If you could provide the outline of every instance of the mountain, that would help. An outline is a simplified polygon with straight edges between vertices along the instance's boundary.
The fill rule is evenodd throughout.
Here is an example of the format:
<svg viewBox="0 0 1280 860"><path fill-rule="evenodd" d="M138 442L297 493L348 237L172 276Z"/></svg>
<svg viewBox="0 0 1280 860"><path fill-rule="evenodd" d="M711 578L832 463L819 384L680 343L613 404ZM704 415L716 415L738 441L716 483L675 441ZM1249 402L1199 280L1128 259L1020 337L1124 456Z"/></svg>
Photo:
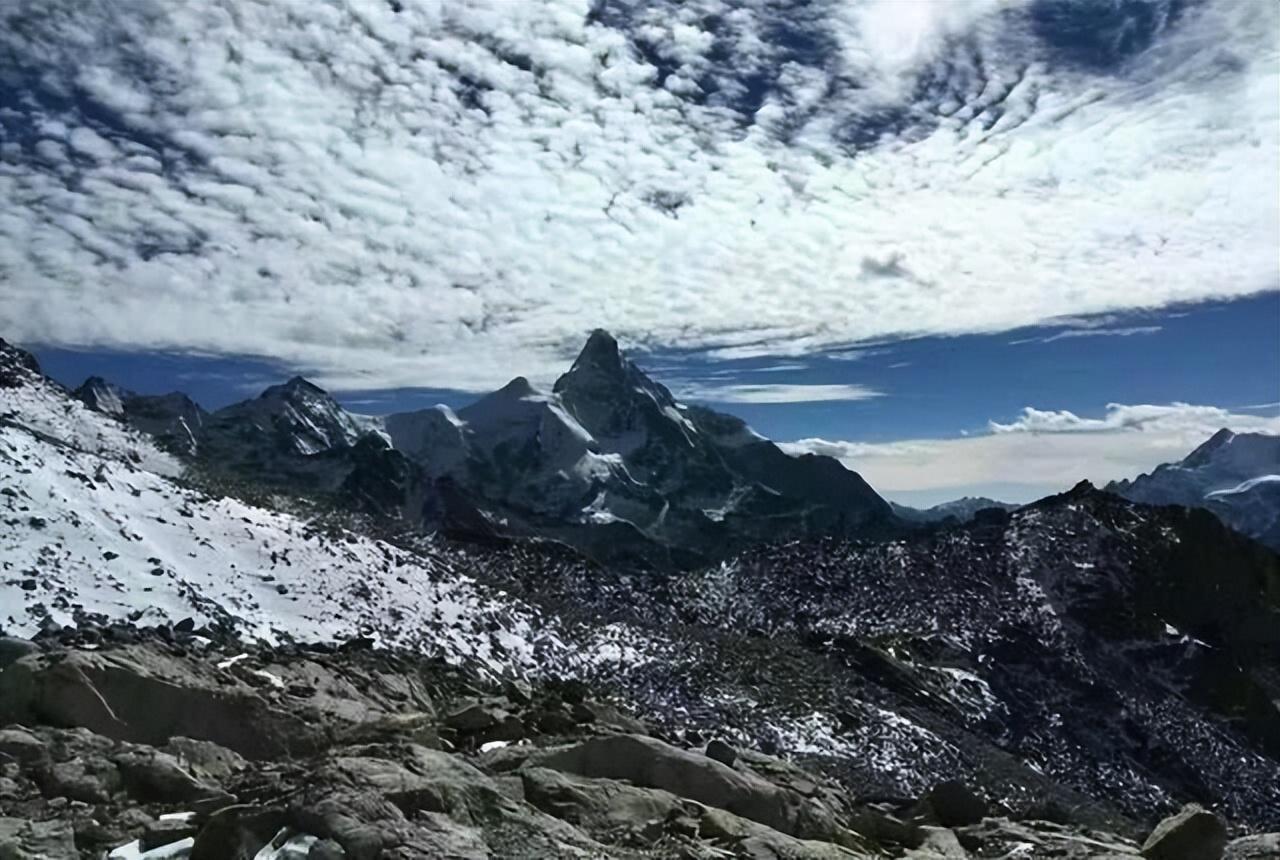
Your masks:
<svg viewBox="0 0 1280 860"><path fill-rule="evenodd" d="M1206 508L1237 530L1280 550L1280 482L1280 436L1251 433L1235 433L1224 427L1180 462L1160 465L1149 474L1108 484L1106 489L1131 500L1157 505L1177 505Z"/></svg>
<svg viewBox="0 0 1280 860"><path fill-rule="evenodd" d="M764 542L676 576L601 563L553 542L467 543L421 532L380 539L362 518L279 505L273 474L254 502L226 495L197 462L160 451L148 438L42 377L20 351L0 347L0 746L7 764L0 849L23 816L53 829L83 808L54 799L96 797L93 815L123 831L85 825L66 832L84 856L102 856L76 840L113 839L136 825L124 814L145 773L190 788L174 771L234 760L224 747L249 759L237 777L210 777L237 801L139 800L150 816L239 801L189 838L254 839L252 853L281 830L351 842L373 821L389 846L430 845L438 855L518 857L512 846L551 836L582 848L581 856L949 856L925 844L949 839L950 856L1125 857L1167 815L1189 800L1208 806L1237 832L1280 829L1280 556L1196 509L1145 506L1090 487L891 540L802 539ZM654 414L618 421L522 383L451 415L420 420L519 476L539 476L520 462L580 463L586 452L682 498L663 477L709 460L662 461L659 443L633 472L617 439L649 449ZM688 446L759 444L744 430L692 410ZM292 457L375 457L390 450L377 432ZM262 443L289 441L289 408L269 411ZM561 817L609 847L597 848L535 813Z"/></svg>
<svg viewBox="0 0 1280 860"><path fill-rule="evenodd" d="M906 526L864 480L831 457L786 454L735 417L680 403L622 354L614 337L596 330L568 371L546 392L520 377L455 413L443 406L377 418L349 413L328 393L300 376L209 415L182 395L143 398L92 377L75 394L90 408L152 435L206 473L298 495L315 495L371 513L388 514L419 528L440 528L470 537L538 538L564 542L605 562L629 560L666 569L689 569L756 542L829 534L856 537L882 537L905 532Z"/></svg>
<svg viewBox="0 0 1280 860"><path fill-rule="evenodd" d="M959 523L969 522L974 518L978 511L987 509L1014 510L1020 506L983 497L962 497L962 498L946 502L924 509L917 508L890 502L892 509L896 515L911 522L934 523L953 520Z"/></svg>
<svg viewBox="0 0 1280 860"><path fill-rule="evenodd" d="M903 530L888 506L858 475L830 457L788 455L733 416L682 404L623 355L612 335L596 330L571 367L548 391L539 390L521 377L454 414L440 408L386 417L385 427L394 445L436 476L448 476L491 519L513 534L537 534L563 540L604 561L633 555L663 566L692 567L757 541L827 534L868 537L889 535Z"/></svg>
<svg viewBox="0 0 1280 860"><path fill-rule="evenodd" d="M189 456L196 455L208 414L187 395L177 392L161 395L142 395L122 389L94 375L73 392L75 397L95 411L115 417L143 432L150 434L164 447L176 453Z"/></svg>

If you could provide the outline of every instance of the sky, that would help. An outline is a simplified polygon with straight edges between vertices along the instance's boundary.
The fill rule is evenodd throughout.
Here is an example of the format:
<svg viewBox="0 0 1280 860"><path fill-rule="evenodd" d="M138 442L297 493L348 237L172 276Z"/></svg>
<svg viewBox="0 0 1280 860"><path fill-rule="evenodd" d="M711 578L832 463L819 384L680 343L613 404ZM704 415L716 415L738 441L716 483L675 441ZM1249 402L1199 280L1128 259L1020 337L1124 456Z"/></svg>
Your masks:
<svg viewBox="0 0 1280 860"><path fill-rule="evenodd" d="M1280 390L1280 6L1269 0L705 0L511 2L507 0L130 0L14 0L0 12L0 336L30 345L60 379L96 372L142 390L184 388L212 407L299 370L369 413L439 400L460 404L516 375L552 381L592 327L605 327L679 396L735 412L792 448L836 454L889 496L921 504L977 492L1020 501L1084 478L1123 477L1181 455L1219 425L1275 433Z"/></svg>

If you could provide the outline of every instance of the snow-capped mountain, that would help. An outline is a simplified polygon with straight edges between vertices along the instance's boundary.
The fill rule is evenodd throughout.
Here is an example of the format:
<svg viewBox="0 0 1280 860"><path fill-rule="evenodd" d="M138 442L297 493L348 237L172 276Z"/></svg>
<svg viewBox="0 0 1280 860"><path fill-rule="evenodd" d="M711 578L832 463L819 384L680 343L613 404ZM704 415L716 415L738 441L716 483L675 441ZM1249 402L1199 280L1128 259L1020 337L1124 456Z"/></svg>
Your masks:
<svg viewBox="0 0 1280 860"><path fill-rule="evenodd" d="M177 392L161 395L143 395L123 389L94 375L74 391L74 396L95 411L115 417L152 436L167 449L183 455L192 456L198 452L199 442L208 414L187 395Z"/></svg>
<svg viewBox="0 0 1280 860"><path fill-rule="evenodd" d="M828 534L869 537L900 533L904 527L888 506L858 475L830 457L786 454L735 417L682 404L623 355L608 332L595 331L572 366L547 392L520 377L456 413L444 406L377 418L350 413L325 391L300 377L267 389L260 396L207 414L181 396L141 397L92 378L76 394L89 406L132 427L154 433L204 471L304 495L320 493L367 510L393 513L414 525L462 532L559 539L603 560L639 559L666 568L689 568L758 541Z"/></svg>
<svg viewBox="0 0 1280 860"><path fill-rule="evenodd" d="M1110 483L1105 489L1135 501L1157 505L1175 504L1209 509L1237 530L1280 550L1280 436L1252 433L1235 433L1224 427L1180 462L1161 465L1151 472L1133 479Z"/></svg>
<svg viewBox="0 0 1280 860"><path fill-rule="evenodd" d="M927 523L941 522L953 519L960 524L971 521L978 511L993 508L1008 511L1017 509L1019 505L999 501L984 497L966 497L942 503L923 509L890 502L892 508L895 514L908 521Z"/></svg>
<svg viewBox="0 0 1280 860"><path fill-rule="evenodd" d="M858 476L830 457L790 456L731 416L681 404L623 355L608 332L594 331L572 367L547 391L539 391L522 377L454 414L441 408L387 417L385 425L394 445L436 476L448 476L482 509L511 532L553 536L604 559L633 553L659 563L687 567L756 541L826 533L865 536L890 534L898 526L887 504Z"/></svg>

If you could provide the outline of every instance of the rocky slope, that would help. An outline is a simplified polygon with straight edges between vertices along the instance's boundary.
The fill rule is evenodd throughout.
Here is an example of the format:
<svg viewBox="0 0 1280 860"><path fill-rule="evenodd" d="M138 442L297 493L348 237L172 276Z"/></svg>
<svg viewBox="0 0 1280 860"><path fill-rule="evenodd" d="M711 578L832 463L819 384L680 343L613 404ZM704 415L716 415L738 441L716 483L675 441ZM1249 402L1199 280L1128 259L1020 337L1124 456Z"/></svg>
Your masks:
<svg viewBox="0 0 1280 860"><path fill-rule="evenodd" d="M410 654L347 647L266 649L218 637L214 630L179 631L112 625L46 637L40 644L0 639L0 802L0 856L54 860L190 858L194 860L432 858L786 858L820 860L898 857L925 860L972 857L1115 858L1140 856L1140 843L1114 834L1034 819L1009 820L960 783L940 783L920 798L860 801L837 784L783 760L716 740L695 746L662 735L582 685L507 681L500 686ZM1221 856L1228 834L1216 816L1190 807L1159 825L1146 840L1147 857L1200 858ZM1262 857L1275 836L1254 836L1230 844L1228 858Z"/></svg>
<svg viewBox="0 0 1280 860"><path fill-rule="evenodd" d="M1163 464L1150 473L1108 485L1107 489L1132 500L1155 505L1179 505L1207 508L1232 527L1280 551L1280 437L1254 433L1236 433L1223 428L1179 463Z"/></svg>

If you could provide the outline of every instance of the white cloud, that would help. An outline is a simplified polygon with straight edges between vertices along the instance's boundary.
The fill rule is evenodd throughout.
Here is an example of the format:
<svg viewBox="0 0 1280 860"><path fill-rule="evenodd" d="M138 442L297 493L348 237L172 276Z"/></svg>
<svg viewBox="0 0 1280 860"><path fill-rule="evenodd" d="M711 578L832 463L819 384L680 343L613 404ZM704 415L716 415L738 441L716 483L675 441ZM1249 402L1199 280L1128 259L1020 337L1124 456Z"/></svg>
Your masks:
<svg viewBox="0 0 1280 860"><path fill-rule="evenodd" d="M1091 328L1069 329L1046 336L1012 340L1009 344L1014 345L1032 343L1049 343L1065 339L1088 337L1126 337L1155 334L1163 330L1163 326L1151 325L1113 328Z"/></svg>
<svg viewBox="0 0 1280 860"><path fill-rule="evenodd" d="M1275 153L1280 143L1280 6L1224 0L1192 7L1151 40L1151 48L1098 69L1077 60L1012 2L775 4L713 0L596 6L583 0L401 0L338 0L325 4L223 0L24 0L0 15L0 282L0 330L21 341L265 355L313 369L331 387L423 385L483 390L518 372L550 379L593 326L606 326L631 343L706 350L720 356L791 355L902 335L1000 331L1080 315L1250 294L1276 287L1275 242L1280 229Z"/></svg>
<svg viewBox="0 0 1280 860"><path fill-rule="evenodd" d="M1280 417L1273 408L1269 414L1257 415L1210 406L1177 403L1166 405L1109 405L1101 418L1088 418L1066 411L1045 411L1027 408L1017 420L1004 424L991 421L989 434L956 438L907 440L883 444L805 439L782 446L793 452L813 452L837 457L889 497L926 505L962 496L998 492L1007 500L1022 502L1065 490L1083 478L1100 485L1112 480L1133 477L1161 463L1180 460L1223 426L1241 432L1280 434Z"/></svg>
<svg viewBox="0 0 1280 860"><path fill-rule="evenodd" d="M768 404L838 401L859 401L881 396L881 392L856 384L688 384L676 387L675 394L683 399L716 403L745 403Z"/></svg>

